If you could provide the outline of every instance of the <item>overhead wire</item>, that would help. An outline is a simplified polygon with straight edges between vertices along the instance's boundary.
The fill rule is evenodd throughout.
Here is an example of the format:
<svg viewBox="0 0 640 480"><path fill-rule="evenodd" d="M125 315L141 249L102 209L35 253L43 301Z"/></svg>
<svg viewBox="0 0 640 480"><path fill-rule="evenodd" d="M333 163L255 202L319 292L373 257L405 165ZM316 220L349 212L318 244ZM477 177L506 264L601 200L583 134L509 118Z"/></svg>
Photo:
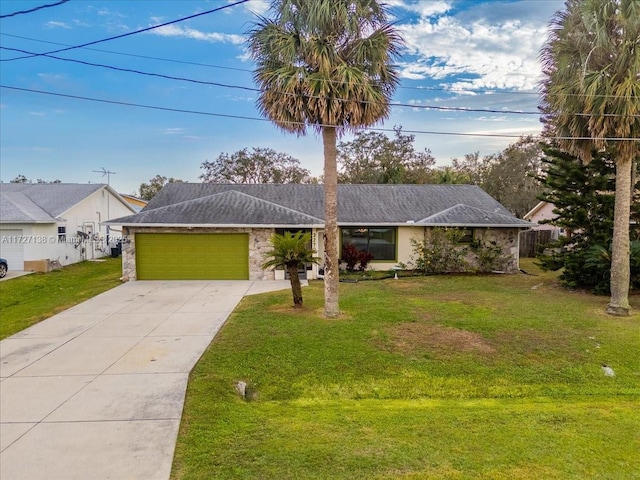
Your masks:
<svg viewBox="0 0 640 480"><path fill-rule="evenodd" d="M44 9L59 6L70 1L71 0L61 0L57 2L50 4L46 4L42 5L26 10L18 11L8 14L0 15L0 19L3 19L19 15L31 13Z"/></svg>
<svg viewBox="0 0 640 480"><path fill-rule="evenodd" d="M118 71L171 80L182 81L197 84L214 86L224 88L236 89L258 93L263 92L259 88L201 80L142 71L137 69L132 69L97 63L74 59L65 58L47 54L43 54L44 57L67 62L82 64L82 65L103 68ZM459 107L432 105L427 105L412 103L389 102L389 107L401 107L420 110L429 110L451 112L500 114L507 115L533 115L540 116L542 113L538 111L533 111L502 109ZM640 117L640 115L605 114L600 115L603 117L617 117L621 116L634 117ZM0 46L0 49L4 50L17 51L23 53L32 53L26 50ZM584 113L576 113L575 116L592 116L592 115ZM310 95L306 98L317 99L322 98L319 96ZM298 95L286 92L276 92L285 95ZM342 98L336 98L335 100L346 102L349 100ZM376 103L369 101L363 101L360 103L371 104Z"/></svg>
<svg viewBox="0 0 640 480"><path fill-rule="evenodd" d="M92 51L116 55L180 64L197 66L249 73L253 73L253 69L226 66L167 58L121 52L110 50L94 48L82 47L82 50ZM486 94L531 95L538 96L540 92L530 91L522 91L498 89L466 89L448 88L432 86L414 86L400 85L397 89L408 90L431 91L438 91L450 93L475 93ZM71 45L62 43L33 38L24 36L0 32L0 36L3 36L25 40L62 46L66 47Z"/></svg>
<svg viewBox="0 0 640 480"><path fill-rule="evenodd" d="M191 83L243 90L260 93L263 91L258 88L200 80L142 71L141 70L125 68L73 59L69 59L47 54L42 56L48 58L90 66L154 77ZM396 103L392 102L388 104L393 107L405 107L415 109L424 109L442 111L469 112L474 113L492 113L509 114L540 115L540 112L499 109L476 109L465 107L455 107L428 105L424 105L405 103ZM29 53L29 51L0 46L0 49ZM297 95L291 93L283 92L277 92L283 95ZM310 95L308 98L318 99L322 97ZM335 100L346 102L347 99L338 98ZM372 104L376 102L364 101L362 103Z"/></svg>
<svg viewBox="0 0 640 480"><path fill-rule="evenodd" d="M255 121L269 122L271 121L265 118L192 110L120 101L75 95L31 89L0 84L0 88L4 88L12 90L68 98L79 100L124 106L180 113ZM482 133L447 132L416 130L403 130L404 133L438 135L472 137L509 138L519 138L523 135L494 134ZM640 141L636 138L612 137L603 138L581 137L544 137L546 138L560 140L595 140L618 141ZM388 132L392 132L396 130L391 129L372 127L365 130ZM304 122L283 122L293 125L310 125ZM314 124L314 126L321 127L336 127L336 125Z"/></svg>
<svg viewBox="0 0 640 480"><path fill-rule="evenodd" d="M35 57L48 55L76 49L85 47L130 36L145 32L166 26L174 24L216 12L229 8L243 4L248 2L250 0L238 0L238 1L209 10L160 24L155 25L134 31L93 41L56 50L47 52L34 54L26 56L7 59L0 59L0 62L6 62Z"/></svg>
<svg viewBox="0 0 640 480"><path fill-rule="evenodd" d="M468 88L464 89L429 86L412 86L400 85L397 89L404 90L433 91L439 91L447 93L452 93L504 95L530 95L539 96L540 92L521 91L497 89L478 89ZM236 67L232 67L199 62L194 62L182 60L143 55L93 48L82 47L82 49L109 54L166 62L188 65L199 66L248 73L253 73L255 70ZM88 66L92 63L60 57L56 57L45 53L38 54L30 51L5 47L0 47L2 49L28 53L30 55L20 58L30 58L36 56L41 56L64 61L84 63ZM70 46L67 44L43 40L34 38L0 32L0 36L4 36L26 40L62 46ZM599 94L592 97L601 98L620 98L620 95L603 95ZM119 67L98 64L94 66L101 66L107 68L119 69ZM570 96L582 96L579 94L566 94ZM145 72L138 72L144 75ZM184 81L191 81L189 78ZM122 69L124 72L128 69ZM529 114L537 114L533 112Z"/></svg>

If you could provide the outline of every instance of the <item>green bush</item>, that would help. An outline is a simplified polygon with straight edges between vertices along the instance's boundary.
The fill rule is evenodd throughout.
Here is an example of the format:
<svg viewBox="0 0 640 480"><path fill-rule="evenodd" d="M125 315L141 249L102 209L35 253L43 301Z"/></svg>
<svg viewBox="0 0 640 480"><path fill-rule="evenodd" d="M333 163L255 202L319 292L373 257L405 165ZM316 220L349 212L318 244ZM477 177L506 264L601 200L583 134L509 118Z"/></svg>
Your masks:
<svg viewBox="0 0 640 480"><path fill-rule="evenodd" d="M468 252L467 247L460 247L459 244L464 235L463 231L458 229L444 228L433 228L428 238L420 240L415 238L411 239L411 243L413 251L412 260L416 270L428 274L449 273L462 272L469 266L465 258Z"/></svg>

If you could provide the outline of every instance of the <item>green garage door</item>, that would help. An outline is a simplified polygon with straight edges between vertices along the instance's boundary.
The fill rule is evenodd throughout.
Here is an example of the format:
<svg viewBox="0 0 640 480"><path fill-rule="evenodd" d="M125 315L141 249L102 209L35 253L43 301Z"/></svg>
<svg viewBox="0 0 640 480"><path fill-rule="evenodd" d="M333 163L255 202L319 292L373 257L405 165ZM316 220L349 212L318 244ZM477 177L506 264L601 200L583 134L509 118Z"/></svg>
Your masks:
<svg viewBox="0 0 640 480"><path fill-rule="evenodd" d="M249 280L248 260L249 256L249 243L248 234L209 234L187 233L136 233L135 238L137 278L143 280Z"/></svg>

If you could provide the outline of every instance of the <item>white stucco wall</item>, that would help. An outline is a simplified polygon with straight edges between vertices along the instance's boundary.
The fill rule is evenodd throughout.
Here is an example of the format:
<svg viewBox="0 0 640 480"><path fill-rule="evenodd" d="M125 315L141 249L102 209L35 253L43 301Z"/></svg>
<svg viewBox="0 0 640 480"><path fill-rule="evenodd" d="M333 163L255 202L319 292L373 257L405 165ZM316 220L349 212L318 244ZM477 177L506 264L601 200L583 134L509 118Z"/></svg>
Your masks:
<svg viewBox="0 0 640 480"><path fill-rule="evenodd" d="M107 227L99 224L109 219L126 216L133 213L132 209L122 202L105 187L95 192L62 214L57 223L35 224L2 224L1 230L21 230L22 234L18 242L22 243L24 262L45 261L55 261L64 266L84 260L100 258L111 254L107 239ZM120 227L111 227L109 234L112 241L117 241L122 235ZM62 240L58 234L58 227L66 227L66 239ZM81 238L77 231L81 231L92 236L86 238Z"/></svg>
<svg viewBox="0 0 640 480"><path fill-rule="evenodd" d="M534 212L526 216L525 219L535 224L532 228L532 230L548 230L557 232L557 234L564 234L564 229L548 224L539 224L538 222L545 220L551 220L557 218L557 216L553 211L555 205L548 202L543 202Z"/></svg>

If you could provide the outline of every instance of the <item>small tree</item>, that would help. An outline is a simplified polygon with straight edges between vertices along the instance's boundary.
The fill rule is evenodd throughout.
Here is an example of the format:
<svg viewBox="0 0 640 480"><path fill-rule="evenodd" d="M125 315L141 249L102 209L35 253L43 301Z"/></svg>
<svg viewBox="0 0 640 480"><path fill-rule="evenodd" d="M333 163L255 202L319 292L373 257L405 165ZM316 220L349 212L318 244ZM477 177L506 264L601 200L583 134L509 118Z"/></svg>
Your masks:
<svg viewBox="0 0 640 480"><path fill-rule="evenodd" d="M270 241L272 248L265 256L266 260L262 268L280 267L284 267L289 274L293 297L294 307L298 308L302 307L303 301L301 285L298 273L299 267L307 263L319 263L320 258L314 256L315 251L309 246L311 242L311 234L299 231L294 234L286 231L283 235L275 234L271 237Z"/></svg>
<svg viewBox="0 0 640 480"><path fill-rule="evenodd" d="M150 179L148 184L146 183L142 183L139 188L139 198L149 201L168 183L183 183L184 180L172 178L174 177L169 178L160 175L156 175L156 176Z"/></svg>

